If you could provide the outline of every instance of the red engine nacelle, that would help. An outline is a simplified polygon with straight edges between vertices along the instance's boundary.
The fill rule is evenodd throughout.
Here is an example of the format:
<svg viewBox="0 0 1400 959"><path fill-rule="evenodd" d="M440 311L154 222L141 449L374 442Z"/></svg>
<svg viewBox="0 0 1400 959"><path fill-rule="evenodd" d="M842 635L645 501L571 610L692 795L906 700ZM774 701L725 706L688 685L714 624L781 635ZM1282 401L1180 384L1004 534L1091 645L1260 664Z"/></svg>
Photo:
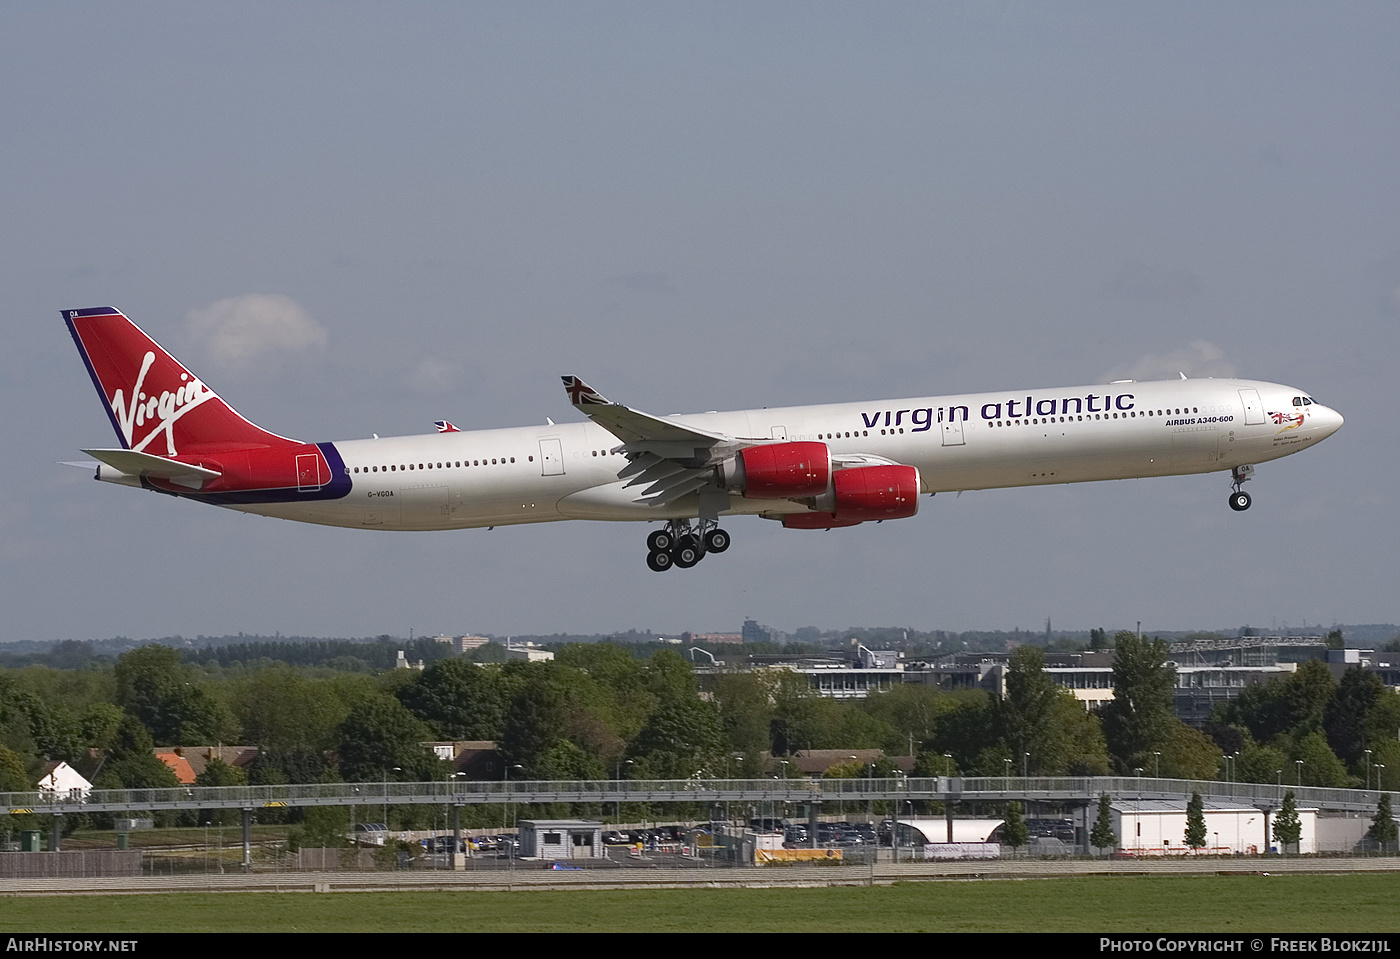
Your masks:
<svg viewBox="0 0 1400 959"><path fill-rule="evenodd" d="M831 511L784 515L784 528L823 529L855 525L861 522L911 517L917 513L920 483L917 468L910 466L893 465L850 468L834 473L831 491L813 501L816 508Z"/></svg>
<svg viewBox="0 0 1400 959"><path fill-rule="evenodd" d="M748 498L771 499L784 499L819 496L828 490L832 474L829 450L824 443L803 441L758 446L742 450L738 456L726 463L723 473L724 485Z"/></svg>

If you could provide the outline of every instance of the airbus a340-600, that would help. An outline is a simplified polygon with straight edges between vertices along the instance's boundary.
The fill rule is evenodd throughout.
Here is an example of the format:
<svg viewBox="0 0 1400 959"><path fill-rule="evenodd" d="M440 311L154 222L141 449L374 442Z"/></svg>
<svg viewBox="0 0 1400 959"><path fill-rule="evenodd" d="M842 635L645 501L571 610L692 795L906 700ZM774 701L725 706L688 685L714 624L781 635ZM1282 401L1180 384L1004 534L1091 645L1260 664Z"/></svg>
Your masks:
<svg viewBox="0 0 1400 959"><path fill-rule="evenodd" d="M575 376L563 376L566 395L587 422L461 432L445 420L429 435L308 443L273 434L249 422L116 309L106 307L63 312L122 445L116 449L90 449L97 480L152 490L250 513L324 525L385 530L443 530L565 520L639 521L662 524L646 538L650 569L686 568L731 545L722 517L754 514L803 531L914 517L919 494L1230 471L1232 510L1246 510L1252 498L1241 488L1257 464L1304 450L1338 430L1344 419L1299 388L1241 379L1180 379L696 414L655 416L609 401Z"/></svg>

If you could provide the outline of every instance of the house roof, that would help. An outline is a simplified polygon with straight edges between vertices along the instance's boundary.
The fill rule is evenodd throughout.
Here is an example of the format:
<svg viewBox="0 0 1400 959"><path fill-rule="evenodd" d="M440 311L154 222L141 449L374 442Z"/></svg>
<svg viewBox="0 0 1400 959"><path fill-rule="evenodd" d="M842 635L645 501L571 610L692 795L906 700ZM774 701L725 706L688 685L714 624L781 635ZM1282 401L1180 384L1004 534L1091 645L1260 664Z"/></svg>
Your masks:
<svg viewBox="0 0 1400 959"><path fill-rule="evenodd" d="M826 772L830 767L856 761L863 765L867 765L883 758L893 763L906 773L913 770L913 757L886 756L882 749L839 749L803 750L790 756L779 757L765 754L765 763L770 772L781 771L783 760L787 761L793 769L807 776L817 776Z"/></svg>
<svg viewBox="0 0 1400 959"><path fill-rule="evenodd" d="M153 752L174 771L182 784L193 784L199 776L203 774L210 760L216 758L233 767L246 769L258 755L260 747L245 745L221 745L217 746L190 746L156 747ZM187 770L190 779L184 779Z"/></svg>
<svg viewBox="0 0 1400 959"><path fill-rule="evenodd" d="M177 753L169 750L157 750L154 754L174 772L179 782L183 785L193 785L196 780L196 776L189 762Z"/></svg>

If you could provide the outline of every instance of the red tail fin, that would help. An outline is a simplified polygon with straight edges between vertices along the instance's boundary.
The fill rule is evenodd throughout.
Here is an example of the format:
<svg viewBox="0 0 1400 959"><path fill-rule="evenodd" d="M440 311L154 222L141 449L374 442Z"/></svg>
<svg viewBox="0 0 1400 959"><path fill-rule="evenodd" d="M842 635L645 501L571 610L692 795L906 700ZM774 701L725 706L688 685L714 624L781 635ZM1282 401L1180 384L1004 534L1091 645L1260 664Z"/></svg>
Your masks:
<svg viewBox="0 0 1400 959"><path fill-rule="evenodd" d="M63 311L63 315L105 405L120 440L125 448L165 456L192 453L293 445L297 442L266 431L243 418L200 380L120 312L110 307Z"/></svg>

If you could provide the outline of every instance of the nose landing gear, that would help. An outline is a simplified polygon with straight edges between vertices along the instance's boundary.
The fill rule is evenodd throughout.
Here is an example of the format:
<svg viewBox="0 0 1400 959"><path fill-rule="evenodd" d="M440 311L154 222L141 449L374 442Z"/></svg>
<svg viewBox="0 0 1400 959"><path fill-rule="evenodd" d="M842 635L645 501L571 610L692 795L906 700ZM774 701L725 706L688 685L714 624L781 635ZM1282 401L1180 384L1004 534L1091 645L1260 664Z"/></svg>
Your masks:
<svg viewBox="0 0 1400 959"><path fill-rule="evenodd" d="M713 520L700 520L697 528L688 520L670 520L663 529L653 531L647 538L648 554L647 565L651 570L659 572L675 567L686 569L693 567L708 553L721 553L728 549L731 542L730 535Z"/></svg>
<svg viewBox="0 0 1400 959"><path fill-rule="evenodd" d="M1242 484L1253 477L1254 467L1250 465L1242 465L1232 469L1232 492L1229 499L1230 508L1236 512L1247 510L1253 501L1250 495L1242 490Z"/></svg>

